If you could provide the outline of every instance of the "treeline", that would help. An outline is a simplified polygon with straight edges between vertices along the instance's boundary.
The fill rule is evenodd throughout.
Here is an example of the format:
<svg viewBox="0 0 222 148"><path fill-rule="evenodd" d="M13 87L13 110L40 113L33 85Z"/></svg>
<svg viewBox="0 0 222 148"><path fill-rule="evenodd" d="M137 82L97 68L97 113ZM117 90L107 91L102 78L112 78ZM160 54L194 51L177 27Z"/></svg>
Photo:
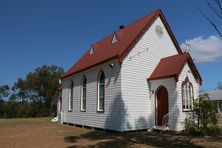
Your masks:
<svg viewBox="0 0 222 148"><path fill-rule="evenodd" d="M49 116L49 111L44 107L43 103L39 104L35 103L37 102L18 101L19 102L13 101L5 101L1 99L0 102L0 118L14 118L19 117L23 118L28 117L36 117ZM51 107L51 111L54 111L55 109L55 107Z"/></svg>
<svg viewBox="0 0 222 148"><path fill-rule="evenodd" d="M0 118L23 117L41 117L50 115L56 111L56 105L59 95L58 89L60 85L59 80L64 71L61 67L59 67L52 65L50 66L44 65L41 67L36 68L33 72L28 73L24 79L19 78L14 84L11 88L7 85L0 86Z"/></svg>

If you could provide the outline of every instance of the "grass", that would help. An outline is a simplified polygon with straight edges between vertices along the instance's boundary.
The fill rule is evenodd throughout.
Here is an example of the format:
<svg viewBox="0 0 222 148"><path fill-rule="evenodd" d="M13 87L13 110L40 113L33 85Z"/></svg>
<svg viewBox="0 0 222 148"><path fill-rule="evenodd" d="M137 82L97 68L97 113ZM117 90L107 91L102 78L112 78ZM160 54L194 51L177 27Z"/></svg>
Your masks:
<svg viewBox="0 0 222 148"><path fill-rule="evenodd" d="M58 125L60 124L50 122L50 118L22 118L20 119L0 119L0 147L2 148L21 147L25 148L34 147L49 148L53 147L57 148L68 147L70 148L75 147L109 147L113 148L118 147L167 147L222 147L222 137L192 137L172 132L163 133L163 134L158 133L136 132L119 133L98 131L94 131L87 129L72 126L64 125Z"/></svg>
<svg viewBox="0 0 222 148"><path fill-rule="evenodd" d="M9 126L7 127L14 126L28 125L43 124L51 124L51 122L47 122L51 119L48 117L44 118L20 118L4 119L0 119L0 127L5 127Z"/></svg>

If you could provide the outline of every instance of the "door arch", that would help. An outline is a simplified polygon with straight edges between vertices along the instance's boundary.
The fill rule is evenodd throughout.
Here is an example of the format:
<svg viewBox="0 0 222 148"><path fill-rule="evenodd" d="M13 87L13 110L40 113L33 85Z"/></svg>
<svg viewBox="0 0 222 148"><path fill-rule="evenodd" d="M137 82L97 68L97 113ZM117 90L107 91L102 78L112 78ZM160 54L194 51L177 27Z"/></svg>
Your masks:
<svg viewBox="0 0 222 148"><path fill-rule="evenodd" d="M155 100L156 108L155 110L156 114L156 125L160 126L161 124L162 126L162 121L163 117L167 114L169 110L167 109L169 108L168 105L168 94L167 89L163 86L161 86L157 89L156 94L156 102Z"/></svg>

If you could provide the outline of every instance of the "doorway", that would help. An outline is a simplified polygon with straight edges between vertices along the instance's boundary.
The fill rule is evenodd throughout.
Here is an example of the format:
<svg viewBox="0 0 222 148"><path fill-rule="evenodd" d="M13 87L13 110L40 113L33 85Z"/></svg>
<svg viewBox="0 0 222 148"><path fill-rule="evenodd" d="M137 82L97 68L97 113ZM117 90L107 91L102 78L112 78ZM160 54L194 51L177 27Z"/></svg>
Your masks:
<svg viewBox="0 0 222 148"><path fill-rule="evenodd" d="M157 89L156 94L156 102L155 100L156 106L156 125L161 126L162 124L162 120L165 115L168 114L168 94L167 89L163 86L161 86Z"/></svg>

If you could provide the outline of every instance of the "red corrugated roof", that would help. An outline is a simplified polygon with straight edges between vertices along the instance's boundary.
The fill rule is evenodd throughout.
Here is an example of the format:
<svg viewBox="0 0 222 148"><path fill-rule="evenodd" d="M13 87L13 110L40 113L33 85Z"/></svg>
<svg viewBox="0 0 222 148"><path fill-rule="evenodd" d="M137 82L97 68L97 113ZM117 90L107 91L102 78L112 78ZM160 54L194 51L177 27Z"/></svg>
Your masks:
<svg viewBox="0 0 222 148"><path fill-rule="evenodd" d="M159 63L151 75L148 79L149 80L154 80L158 79L171 77L175 77L176 80L178 80L178 78L185 64L188 62L189 66L190 66L191 70L196 78L198 79L200 84L202 83L202 78L201 78L199 73L196 68L189 53L182 53L184 54L179 54L167 57L161 59Z"/></svg>
<svg viewBox="0 0 222 148"><path fill-rule="evenodd" d="M139 39L151 25L159 15L162 20L166 28L169 33L172 40L175 46L179 53L182 53L180 48L163 14L161 10L157 10L131 24L124 28L117 31L116 32L116 33L118 37L118 41L112 44L113 33L105 38L94 44L93 45L94 53L90 55L89 50L68 70L62 78L68 77L69 76L75 73L85 70L89 68L105 62L112 59L117 58L119 61L121 63L125 56L132 48Z"/></svg>

